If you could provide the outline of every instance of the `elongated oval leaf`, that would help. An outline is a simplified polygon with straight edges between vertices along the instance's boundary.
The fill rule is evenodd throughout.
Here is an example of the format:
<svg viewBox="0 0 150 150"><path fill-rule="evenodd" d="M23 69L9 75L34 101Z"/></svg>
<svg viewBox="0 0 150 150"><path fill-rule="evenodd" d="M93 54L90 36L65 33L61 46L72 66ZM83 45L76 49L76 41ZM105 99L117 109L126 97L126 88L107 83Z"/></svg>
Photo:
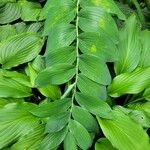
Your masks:
<svg viewBox="0 0 150 150"><path fill-rule="evenodd" d="M83 107L84 107L88 110L95 115L99 115L98 116L103 118L112 119L113 115L112 117L112 113L111 109L107 103L97 98L90 96L86 94L80 93L76 93L76 99L79 104Z"/></svg>
<svg viewBox="0 0 150 150"><path fill-rule="evenodd" d="M120 75L116 76L112 82L112 83L108 88L109 95L111 95L113 97L119 97L119 96L127 93L131 94L135 94L140 92L144 90L146 88L147 88L150 82L150 67L143 69L142 68L138 68L134 71L130 73L124 73Z"/></svg>
<svg viewBox="0 0 150 150"><path fill-rule="evenodd" d="M79 147L83 149L87 149L91 146L92 142L91 138L87 130L78 122L74 120L70 120L69 124L69 128L71 132L75 138Z"/></svg>
<svg viewBox="0 0 150 150"><path fill-rule="evenodd" d="M98 120L103 132L108 139L112 144L112 145L118 149L123 150L128 150L126 149L135 150L140 150L142 149L149 150L149 146L150 146L148 135L146 133L139 124L136 123L122 112L118 110L114 110L115 119L114 120L110 120L102 119L98 118ZM140 143L139 141L140 138Z"/></svg>
<svg viewBox="0 0 150 150"><path fill-rule="evenodd" d="M37 78L36 78L35 82L38 87L41 87L49 84L53 85L62 84L70 80L75 74L75 67L73 65L65 64L57 64L59 65L54 65L51 67L47 68L38 74Z"/></svg>
<svg viewBox="0 0 150 150"><path fill-rule="evenodd" d="M68 133L65 138L64 141L64 150L77 150L76 140L75 139L71 132L68 132Z"/></svg>
<svg viewBox="0 0 150 150"><path fill-rule="evenodd" d="M64 112L71 106L71 100L69 99L63 99L61 100L60 100L53 102L39 105L39 106L34 109L30 111L33 115L40 117L50 117L50 116Z"/></svg>
<svg viewBox="0 0 150 150"><path fill-rule="evenodd" d="M0 63L2 64L3 68L7 68L8 69L17 66L26 62L30 61L37 56L40 51L43 44L43 41L38 35L30 33L23 33L25 34L20 34L13 37L1 43L0 44Z"/></svg>
<svg viewBox="0 0 150 150"><path fill-rule="evenodd" d="M140 60L141 47L139 39L139 28L137 24L137 20L135 15L132 15L127 21L126 19L125 27L120 31L119 40L119 41L118 59L115 64L115 68L116 74L118 74L126 72L130 72L134 70L137 66Z"/></svg>

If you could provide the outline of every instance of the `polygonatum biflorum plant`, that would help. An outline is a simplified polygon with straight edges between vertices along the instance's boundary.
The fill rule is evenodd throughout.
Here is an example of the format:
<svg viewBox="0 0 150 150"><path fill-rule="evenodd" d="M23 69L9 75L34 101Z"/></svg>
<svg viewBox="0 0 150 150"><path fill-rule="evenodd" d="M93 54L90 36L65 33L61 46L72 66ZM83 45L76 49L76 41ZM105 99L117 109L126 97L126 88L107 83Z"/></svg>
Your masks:
<svg viewBox="0 0 150 150"><path fill-rule="evenodd" d="M111 0L47 0L46 4L34 1L20 0L1 0L0 5L0 62L1 66L0 73L0 150L55 150L59 149L70 150L86 150L90 149L101 150L150 150L149 138L150 118L150 62L149 58L150 52L150 32L145 26L145 22L148 22L137 1L130 1L130 5L124 7L126 8L135 4L134 10L130 11L131 14L126 15L121 11L123 3Z"/></svg>

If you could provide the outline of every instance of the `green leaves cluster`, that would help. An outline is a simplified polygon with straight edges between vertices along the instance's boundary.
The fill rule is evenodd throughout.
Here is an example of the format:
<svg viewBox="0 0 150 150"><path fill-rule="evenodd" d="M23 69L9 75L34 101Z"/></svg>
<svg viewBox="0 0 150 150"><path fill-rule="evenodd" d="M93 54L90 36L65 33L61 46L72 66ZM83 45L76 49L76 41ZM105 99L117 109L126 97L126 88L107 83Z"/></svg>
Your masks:
<svg viewBox="0 0 150 150"><path fill-rule="evenodd" d="M149 141L148 130L150 127L150 80L149 43L150 30L141 30L140 23L134 13L128 19L122 12L113 0L47 0L43 9L39 2L23 0L8 0L0 2L0 62L1 66L0 73L0 149L21 150L55 150L61 148L65 150L76 150L80 149L87 150L89 149L102 150L149 150L150 145ZM123 106L116 106L121 99L123 99ZM46 50L42 47L47 41Z"/></svg>

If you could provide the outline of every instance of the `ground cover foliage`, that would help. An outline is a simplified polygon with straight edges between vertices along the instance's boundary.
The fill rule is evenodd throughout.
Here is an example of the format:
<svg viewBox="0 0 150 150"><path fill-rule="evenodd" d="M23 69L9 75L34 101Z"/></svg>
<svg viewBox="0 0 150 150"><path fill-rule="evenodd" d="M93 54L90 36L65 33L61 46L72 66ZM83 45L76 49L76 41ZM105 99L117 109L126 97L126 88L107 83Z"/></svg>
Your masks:
<svg viewBox="0 0 150 150"><path fill-rule="evenodd" d="M38 0L0 0L0 62L1 66L0 71L0 150L54 150L58 149L71 150L149 150L150 146L149 138L150 132L150 57L150 4L149 0L115 0Z"/></svg>

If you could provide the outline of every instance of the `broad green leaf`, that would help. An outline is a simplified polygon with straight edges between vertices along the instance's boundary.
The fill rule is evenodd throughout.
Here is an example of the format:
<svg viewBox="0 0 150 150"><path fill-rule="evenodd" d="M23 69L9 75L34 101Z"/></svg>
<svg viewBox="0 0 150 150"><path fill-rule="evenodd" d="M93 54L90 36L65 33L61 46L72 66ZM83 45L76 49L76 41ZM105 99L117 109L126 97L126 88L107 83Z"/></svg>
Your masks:
<svg viewBox="0 0 150 150"><path fill-rule="evenodd" d="M76 37L76 33L75 26L70 24L59 24L61 25L57 26L51 30L50 31L48 35L49 35L48 38L46 53L47 54L51 53L52 52L57 52L60 49L57 48L61 48L68 46L74 41ZM58 49L57 51L56 49L57 49Z"/></svg>
<svg viewBox="0 0 150 150"><path fill-rule="evenodd" d="M144 111L134 110L129 113L130 118L131 118L136 122L145 128L150 128L150 117L148 117L146 113Z"/></svg>
<svg viewBox="0 0 150 150"><path fill-rule="evenodd" d="M90 132L97 132L98 130L98 126L96 121L94 117L85 109L77 106L73 106L72 113L73 118L81 124Z"/></svg>
<svg viewBox="0 0 150 150"><path fill-rule="evenodd" d="M91 144L92 144L92 140L89 133L88 132L80 123L74 120L70 120L69 125L70 132L71 132L76 140L78 146L82 149L86 149L90 148Z"/></svg>
<svg viewBox="0 0 150 150"><path fill-rule="evenodd" d="M110 142L111 141L107 141L109 140L105 138L101 138L96 142L95 146L95 150L116 150L112 145Z"/></svg>
<svg viewBox="0 0 150 150"><path fill-rule="evenodd" d="M72 134L71 132L68 132L64 140L64 150L77 150L77 147L75 139Z"/></svg>
<svg viewBox="0 0 150 150"><path fill-rule="evenodd" d="M18 4L16 3L6 3L6 4L1 6L0 9L0 24L7 24L12 22L20 18L20 8Z"/></svg>
<svg viewBox="0 0 150 150"><path fill-rule="evenodd" d="M79 35L79 47L82 53L87 54L91 54L99 57L105 59L103 60L110 62L115 61L119 58L117 57L118 53L118 48L117 50L116 46L109 37L110 36L108 36L102 31L101 30L100 34L96 33L88 32L83 33Z"/></svg>
<svg viewBox="0 0 150 150"><path fill-rule="evenodd" d="M18 140L19 138L19 137L27 135L32 131L38 126L40 125L39 123L39 119L35 117L26 110L24 110L24 108L23 104L22 106L19 104L13 103L11 103L0 109L0 145L0 149L7 146L13 142ZM29 103L25 107L32 107Z"/></svg>
<svg viewBox="0 0 150 150"><path fill-rule="evenodd" d="M116 109L113 112L115 116L115 119L113 120L102 119L98 118L98 121L103 132L107 139L111 142L114 147L120 150L143 150L141 149L149 150L149 147L150 145L148 136L141 126L135 122L122 112ZM140 143L139 141L140 139Z"/></svg>
<svg viewBox="0 0 150 150"><path fill-rule="evenodd" d="M62 63L66 63L71 64L75 61L76 57L76 54L75 47L64 47L62 48L57 49L54 51L50 51L46 56L46 66L49 67L56 64Z"/></svg>
<svg viewBox="0 0 150 150"><path fill-rule="evenodd" d="M150 31L146 30L145 29L142 33L141 31L141 39L140 37L142 45L141 59L139 65L142 67L149 67L150 66L149 57L148 57L150 54L150 48L149 50L150 44L150 38L149 40L150 35Z"/></svg>
<svg viewBox="0 0 150 150"><path fill-rule="evenodd" d="M122 74L120 73L130 72L134 70L138 65L140 60L141 48L141 46L139 38L139 28L137 22L136 16L134 15L132 15L132 16L127 19L129 20L126 20L125 25L123 29L121 29L119 39L119 44L118 49L119 47L118 53L118 57L119 57L115 64L115 68L116 74Z"/></svg>
<svg viewBox="0 0 150 150"><path fill-rule="evenodd" d="M8 69L17 66L26 62L30 61L37 56L40 51L43 44L43 41L38 35L30 33L23 33L25 34L21 34L14 36L11 38L5 41L0 43L0 62L2 65L2 67Z"/></svg>
<svg viewBox="0 0 150 150"><path fill-rule="evenodd" d="M53 5L51 7L51 9L50 9L48 14L47 15L45 23L44 31L44 35L48 35L51 30L55 27L59 25L61 26L61 24L68 24L75 18L76 12L75 5L72 0L72 4L70 6L70 2L65 5L64 4L62 5L61 6L62 2L61 3L57 1L55 1ZM58 4L59 3L61 4Z"/></svg>
<svg viewBox="0 0 150 150"><path fill-rule="evenodd" d="M80 55L80 57L79 68L81 72L81 73L90 79L100 84L106 85L110 84L111 80L111 77L108 69L106 64L105 64L104 60L101 59L101 58L91 55L84 54Z"/></svg>
<svg viewBox="0 0 150 150"><path fill-rule="evenodd" d="M2 25L4 26L0 26L0 36L1 34L0 38L0 42L3 40L5 40L10 37L16 34L16 32L15 28L11 25Z"/></svg>
<svg viewBox="0 0 150 150"><path fill-rule="evenodd" d="M69 99L63 99L53 102L48 103L39 105L39 106L34 109L30 111L33 115L40 117L49 117L53 115L65 112L71 105L71 100Z"/></svg>
<svg viewBox="0 0 150 150"><path fill-rule="evenodd" d="M18 98L27 97L31 96L31 88L24 85L10 77L11 78L7 77L4 77L0 76L0 97L9 97ZM19 81L21 79L20 77Z"/></svg>
<svg viewBox="0 0 150 150"><path fill-rule="evenodd" d="M71 112L64 112L60 114L55 114L50 117L49 118L45 128L45 132L48 133L57 132L63 129L69 121L70 113Z"/></svg>
<svg viewBox="0 0 150 150"><path fill-rule="evenodd" d="M21 1L21 0L19 2L19 4L21 8L21 19L24 21L38 21L39 19L40 14L42 9L41 5L39 3L35 2L23 1L25 0Z"/></svg>
<svg viewBox="0 0 150 150"><path fill-rule="evenodd" d="M77 86L81 92L89 95L90 96L91 96L102 99L102 100L106 100L107 98L107 96L106 87L102 85L91 80L85 76L81 74L79 74L77 85Z"/></svg>
<svg viewBox="0 0 150 150"><path fill-rule="evenodd" d="M115 22L111 16L102 9L97 7L87 7L83 9L82 8L79 14L79 26L83 31L88 32L97 32L101 33L101 31L105 33L114 43L118 43L118 30ZM110 23L111 21L111 25Z"/></svg>
<svg viewBox="0 0 150 150"><path fill-rule="evenodd" d="M111 84L108 88L108 92L110 96L114 97L118 97L124 94L135 94L139 93L145 89L146 88L147 88L150 82L150 67L144 69L142 68L138 68L132 72L130 73L124 73L119 75L114 78Z"/></svg>
<svg viewBox="0 0 150 150"><path fill-rule="evenodd" d="M40 125L33 130L34 131L28 132L30 133L26 135L21 137L11 148L11 150L22 150L26 149L31 150L38 150L40 147L41 142L44 137L45 137L44 132L44 126L42 125Z"/></svg>
<svg viewBox="0 0 150 150"><path fill-rule="evenodd" d="M109 13L115 14L120 18L118 19L124 20L127 18L125 16L122 12L117 6L114 1L115 0L88 0L84 1L86 0L81 0L81 6L85 6L83 7L88 6L95 6L101 8L102 8Z"/></svg>
<svg viewBox="0 0 150 150"><path fill-rule="evenodd" d="M67 129L65 128L61 130L61 131L48 134L43 140L41 143L40 149L43 150L51 150L57 147L64 139L67 133Z"/></svg>
<svg viewBox="0 0 150 150"><path fill-rule="evenodd" d="M48 0L44 6L43 10L42 11L42 15L46 17L47 17L52 8L60 9L60 8L64 7L65 8L69 8L74 5L76 4L72 1L68 0Z"/></svg>
<svg viewBox="0 0 150 150"><path fill-rule="evenodd" d="M65 64L57 64L59 65L54 65L51 67L47 68L39 73L35 81L36 85L39 87L45 86L49 84L53 85L62 84L70 80L75 74L75 67L73 65Z"/></svg>
<svg viewBox="0 0 150 150"><path fill-rule="evenodd" d="M103 118L112 119L113 116L112 111L109 105L105 102L97 98L90 96L86 94L80 93L76 93L76 96L75 97L80 106L84 107L93 114Z"/></svg>
<svg viewBox="0 0 150 150"><path fill-rule="evenodd" d="M0 69L0 76L3 76L5 78L14 80L23 85L29 87L31 87L30 80L29 82L29 77L22 73L20 73L16 71L9 71Z"/></svg>

